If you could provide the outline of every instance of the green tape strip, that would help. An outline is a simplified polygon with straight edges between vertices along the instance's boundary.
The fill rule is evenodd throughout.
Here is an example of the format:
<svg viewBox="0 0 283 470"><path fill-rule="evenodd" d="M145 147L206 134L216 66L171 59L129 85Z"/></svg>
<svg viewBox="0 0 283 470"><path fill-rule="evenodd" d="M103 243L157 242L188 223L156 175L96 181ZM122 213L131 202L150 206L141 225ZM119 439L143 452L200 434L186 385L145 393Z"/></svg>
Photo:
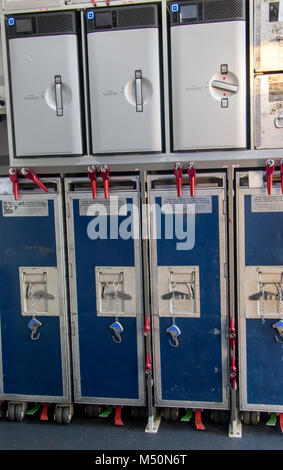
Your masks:
<svg viewBox="0 0 283 470"><path fill-rule="evenodd" d="M275 426L277 421L277 417L276 413L270 413L270 417L266 424L266 425L271 426Z"/></svg>
<svg viewBox="0 0 283 470"><path fill-rule="evenodd" d="M192 416L193 411L192 409L188 409L187 408L186 413L181 419L182 422L189 422Z"/></svg>
<svg viewBox="0 0 283 470"><path fill-rule="evenodd" d="M27 411L26 410L26 415L33 415L41 408L42 404L35 404L35 406L31 409Z"/></svg>
<svg viewBox="0 0 283 470"><path fill-rule="evenodd" d="M99 417L107 417L105 418L109 417L110 413L111 414L113 408L111 407L113 406L108 406L105 411L101 412L99 415Z"/></svg>

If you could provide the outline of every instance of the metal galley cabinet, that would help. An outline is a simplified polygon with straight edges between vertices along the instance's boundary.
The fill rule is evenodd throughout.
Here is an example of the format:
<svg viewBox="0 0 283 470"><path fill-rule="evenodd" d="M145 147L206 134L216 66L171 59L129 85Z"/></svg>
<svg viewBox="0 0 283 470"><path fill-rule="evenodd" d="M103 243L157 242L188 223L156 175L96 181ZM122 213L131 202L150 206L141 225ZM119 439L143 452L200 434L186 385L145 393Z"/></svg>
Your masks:
<svg viewBox="0 0 283 470"><path fill-rule="evenodd" d="M98 154L111 153L162 152L160 77L159 36L160 36L159 25L158 5L148 3L144 5L127 5L118 7L96 8L87 11L86 16L89 75L90 103L92 138L92 152Z"/></svg>
<svg viewBox="0 0 283 470"><path fill-rule="evenodd" d="M151 213L150 219L151 253L151 274L153 313L153 332L155 406L164 408L165 419L176 419L178 408L188 408L186 415L196 409L196 424L202 427L200 416L201 409L218 410L219 415L227 417L229 406L229 394L227 324L228 320L226 271L227 267L226 240L226 212L225 208L226 186L224 174L199 174L194 191L191 181L191 196L187 185L183 187L183 195L178 198L174 179L169 176L153 176L149 178Z"/></svg>
<svg viewBox="0 0 283 470"><path fill-rule="evenodd" d="M258 422L260 412L283 413L283 403L282 390L283 382L282 363L283 341L283 256L282 245L283 223L283 197L281 191L281 185L278 176L274 173L273 189L271 185L270 176L274 167L274 161L270 160L266 162L268 176L266 184L263 170L237 174L237 202L238 290L239 305L238 309L240 384L240 408L243 413L244 422Z"/></svg>
<svg viewBox="0 0 283 470"><path fill-rule="evenodd" d="M47 420L47 409L44 404L56 403L55 420L60 423L69 423L72 417L69 348L64 259L63 223L61 201L61 183L59 178L44 178L41 183L48 192L44 192L33 183L25 181L19 183L18 200L15 200L12 189L7 189L8 178L0 178L1 191L0 202L0 245L1 249L0 272L0 325L1 329L0 344L0 399L8 401L8 419L13 420L22 420L28 407L28 402L41 403Z"/></svg>
<svg viewBox="0 0 283 470"><path fill-rule="evenodd" d="M108 194L110 180L104 179L105 189L99 188L100 182L99 177L96 199L93 199L90 182L87 178L66 178L67 218L71 305L73 368L74 376L74 394L76 403L85 403L87 413L97 415L103 412L102 405L108 405L105 411L115 405L115 420L121 419L121 406L145 406L144 340L143 329L141 257L141 246L139 238L139 221L138 208L139 200L138 177L112 177L110 183L110 197L105 198Z"/></svg>
<svg viewBox="0 0 283 470"><path fill-rule="evenodd" d="M11 88L14 140L16 157L66 155L82 155L83 151L79 63L78 24L76 12L70 11L57 12L21 14L13 16L9 15L6 20Z"/></svg>

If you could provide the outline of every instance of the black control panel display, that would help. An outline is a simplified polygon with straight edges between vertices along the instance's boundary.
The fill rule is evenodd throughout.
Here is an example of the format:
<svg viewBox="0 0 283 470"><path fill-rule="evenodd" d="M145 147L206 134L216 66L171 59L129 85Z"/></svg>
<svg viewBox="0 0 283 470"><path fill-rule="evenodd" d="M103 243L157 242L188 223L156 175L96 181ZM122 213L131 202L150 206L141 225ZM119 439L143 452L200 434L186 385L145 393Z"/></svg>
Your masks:
<svg viewBox="0 0 283 470"><path fill-rule="evenodd" d="M189 4L181 6L180 7L180 17L181 21L198 19L197 18L197 5L195 4Z"/></svg>
<svg viewBox="0 0 283 470"><path fill-rule="evenodd" d="M95 19L95 24L97 28L111 28L112 26L112 12L96 12Z"/></svg>
<svg viewBox="0 0 283 470"><path fill-rule="evenodd" d="M31 33L32 31L32 22L31 18L26 18L24 19L17 19L16 22L16 29L17 33Z"/></svg>

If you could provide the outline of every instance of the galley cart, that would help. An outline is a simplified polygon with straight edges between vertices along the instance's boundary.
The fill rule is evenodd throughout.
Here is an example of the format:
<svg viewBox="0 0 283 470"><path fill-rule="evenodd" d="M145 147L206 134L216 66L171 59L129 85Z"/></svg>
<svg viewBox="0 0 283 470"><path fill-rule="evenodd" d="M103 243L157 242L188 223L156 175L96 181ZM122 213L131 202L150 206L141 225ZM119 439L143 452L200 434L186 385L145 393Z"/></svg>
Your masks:
<svg viewBox="0 0 283 470"><path fill-rule="evenodd" d="M9 188L10 178L0 178L0 245L1 249L0 268L1 277L0 286L0 398L9 401L7 415L10 420L22 420L30 402L43 404L42 419L48 419L48 404L55 404L55 420L59 423L70 423L73 412L71 401L70 358L66 298L61 182L59 178L45 178L41 181L44 191L32 182L26 179L15 181L18 187L13 195L13 186Z"/></svg>
<svg viewBox="0 0 283 470"><path fill-rule="evenodd" d="M283 318L283 260L282 243L283 221L283 197L281 191L281 186L278 176L274 176L273 188L267 182L264 171L251 171L237 173L237 227L238 291L239 371L240 409L243 415L243 420L246 424L259 422L260 412L277 413L283 413L283 403L282 392L283 376L281 367L283 342L282 332Z"/></svg>
<svg viewBox="0 0 283 470"><path fill-rule="evenodd" d="M144 333L143 329L141 245L139 234L139 177L110 177L110 187L105 169L104 190L101 186L101 176L97 180L97 192L91 189L91 181L87 178L66 178L65 182L67 209L67 219L71 306L73 369L75 403L86 403L86 412L91 415L107 414L110 408L115 406L115 423L122 424L121 406L145 407Z"/></svg>
<svg viewBox="0 0 283 470"><path fill-rule="evenodd" d="M220 173L198 174L194 191L192 178L190 190L187 179L183 179L182 195L177 196L175 176L153 175L148 178L150 209L150 230L151 274L153 317L154 386L156 407L162 407L165 419L177 419L180 408L187 409L186 416L196 411L195 419L198 427L203 427L200 414L202 409L218 410L219 414L225 414L229 408L228 343L227 336L228 318L227 295L226 208L226 176Z"/></svg>

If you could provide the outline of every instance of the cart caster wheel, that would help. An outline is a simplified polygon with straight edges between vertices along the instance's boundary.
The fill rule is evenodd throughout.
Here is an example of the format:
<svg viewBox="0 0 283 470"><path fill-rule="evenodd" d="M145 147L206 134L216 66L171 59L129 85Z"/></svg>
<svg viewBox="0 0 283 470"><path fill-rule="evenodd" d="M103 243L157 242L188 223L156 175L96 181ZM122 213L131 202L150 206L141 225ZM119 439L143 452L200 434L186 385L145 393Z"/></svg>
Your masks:
<svg viewBox="0 0 283 470"><path fill-rule="evenodd" d="M170 421L170 408L164 408L163 411L163 416L166 421Z"/></svg>
<svg viewBox="0 0 283 470"><path fill-rule="evenodd" d="M9 403L8 405L7 416L9 420L10 421L14 421L15 419L15 404Z"/></svg>
<svg viewBox="0 0 283 470"><path fill-rule="evenodd" d="M173 421L177 421L179 414L179 408L173 408L169 409L170 411L170 419Z"/></svg>
<svg viewBox="0 0 283 470"><path fill-rule="evenodd" d="M251 423L251 413L248 411L244 411L243 414L243 423L247 425L250 425Z"/></svg>
<svg viewBox="0 0 283 470"><path fill-rule="evenodd" d="M22 421L25 415L25 411L23 405L19 404L16 404L14 410L14 420L17 421Z"/></svg>
<svg viewBox="0 0 283 470"><path fill-rule="evenodd" d="M220 422L220 415L219 410L213 410L211 415L212 419L215 424L219 424Z"/></svg>
<svg viewBox="0 0 283 470"><path fill-rule="evenodd" d="M223 411L221 410L219 414L220 414L220 423L223 424L228 424L229 422L229 413L227 411Z"/></svg>
<svg viewBox="0 0 283 470"><path fill-rule="evenodd" d="M134 418L135 419L139 419L140 415L140 414L139 410L140 411L138 407L133 407L132 410L132 415Z"/></svg>
<svg viewBox="0 0 283 470"><path fill-rule="evenodd" d="M260 421L260 412L251 412L251 416L250 420L252 425L258 425Z"/></svg>
<svg viewBox="0 0 283 470"><path fill-rule="evenodd" d="M92 405L92 412L94 417L99 417L100 414L103 410L103 406L99 405Z"/></svg>
<svg viewBox="0 0 283 470"><path fill-rule="evenodd" d="M56 406L55 409L54 420L55 420L57 424L62 424L62 416L63 408L59 406Z"/></svg>
<svg viewBox="0 0 283 470"><path fill-rule="evenodd" d="M67 406L59 406L57 405L55 409L55 411L54 418L57 424L70 424L72 419L73 414L72 413L71 407Z"/></svg>
<svg viewBox="0 0 283 470"><path fill-rule="evenodd" d="M85 412L89 417L93 417L93 406L91 405L87 405L85 408Z"/></svg>
<svg viewBox="0 0 283 470"><path fill-rule="evenodd" d="M62 420L63 424L70 424L72 420L72 415L73 417L70 407L67 406L62 408Z"/></svg>

